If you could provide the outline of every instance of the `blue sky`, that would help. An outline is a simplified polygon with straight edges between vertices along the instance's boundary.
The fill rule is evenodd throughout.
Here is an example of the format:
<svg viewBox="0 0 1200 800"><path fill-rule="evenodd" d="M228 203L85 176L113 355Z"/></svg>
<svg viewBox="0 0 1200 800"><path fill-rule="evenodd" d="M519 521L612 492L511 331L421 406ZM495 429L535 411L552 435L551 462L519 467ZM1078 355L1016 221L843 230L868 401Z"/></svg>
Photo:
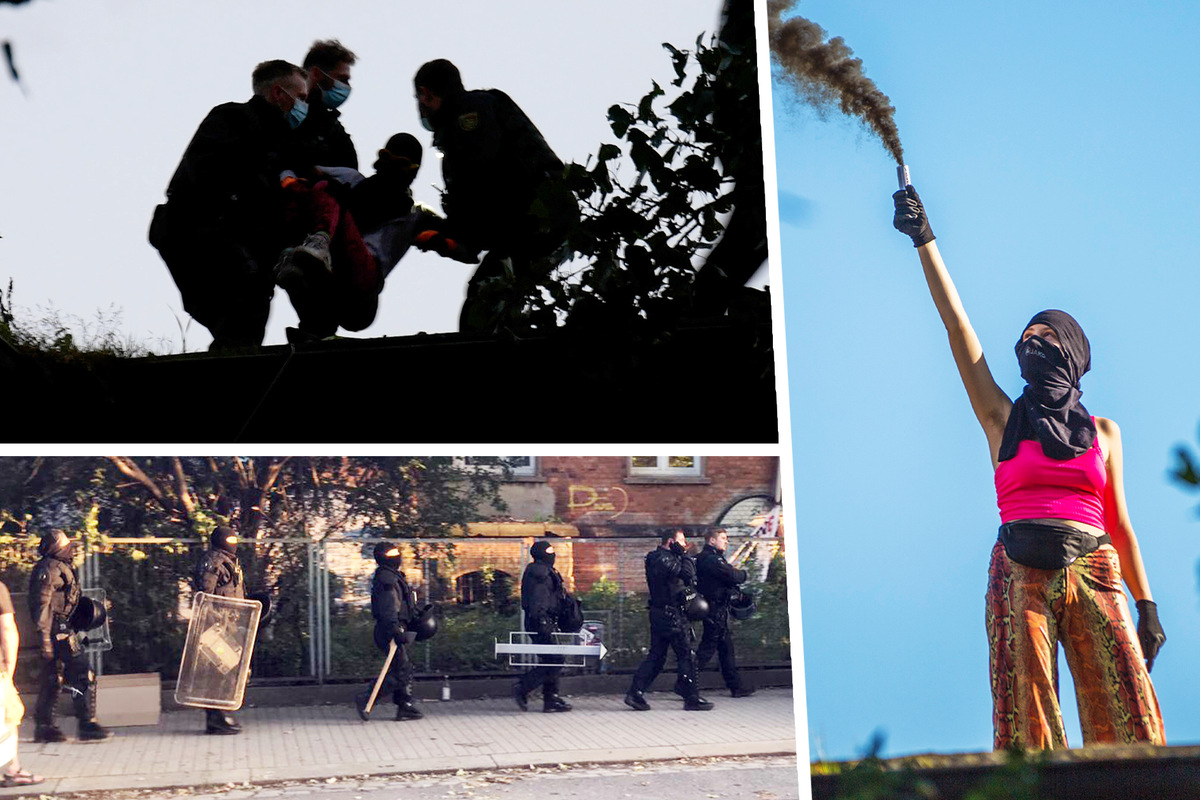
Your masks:
<svg viewBox="0 0 1200 800"><path fill-rule="evenodd" d="M1200 525L1196 501L1166 477L1178 443L1195 443L1200 413L1200 332L1195 313L1200 292L1200 147L1200 57L1194 43L1200 7L1189 3L921 3L809 0L792 9L846 41L893 104L911 175L997 380L1012 397L1022 386L1011 347L1032 313L1051 306L1071 311L1092 343L1093 369L1083 380L1083 402L1093 414L1114 418L1123 429L1127 496L1168 641L1152 671L1170 744L1200 743L1200 685L1193 678L1200 655ZM986 443L969 407L911 243L891 227L895 166L873 136L835 111L823 117L799 103L776 81L773 89L797 508L810 757L853 758L877 728L886 732L886 754L990 750L991 720L983 599L988 558L999 522ZM1082 744L1066 663L1062 694L1070 744Z"/></svg>

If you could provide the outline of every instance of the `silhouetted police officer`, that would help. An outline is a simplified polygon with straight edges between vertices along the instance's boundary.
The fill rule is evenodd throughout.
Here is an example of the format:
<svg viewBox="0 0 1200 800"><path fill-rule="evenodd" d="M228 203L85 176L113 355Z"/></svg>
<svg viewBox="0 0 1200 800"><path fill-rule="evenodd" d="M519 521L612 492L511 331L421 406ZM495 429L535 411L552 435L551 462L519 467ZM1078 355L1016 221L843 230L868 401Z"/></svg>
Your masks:
<svg viewBox="0 0 1200 800"><path fill-rule="evenodd" d="M195 590L222 597L244 599L246 594L244 576L236 554L238 538L232 528L220 525L210 535L210 547L203 555L197 565L193 582ZM233 715L218 709L206 709L206 733L213 735L235 735L241 733L241 726Z"/></svg>
<svg viewBox="0 0 1200 800"><path fill-rule="evenodd" d="M74 542L60 529L43 535L38 547L39 560L31 573L28 598L31 615L39 637L42 664L35 713L35 742L61 742L66 738L55 722L55 708L63 681L69 687L78 724L78 741L96 741L108 738L112 734L96 722L95 676L75 632L68 622L83 596L72 567L75 551Z"/></svg>
<svg viewBox="0 0 1200 800"><path fill-rule="evenodd" d="M718 657L723 679L733 698L753 695L753 689L745 686L737 668L729 614L730 602L740 584L746 581L748 575L746 571L732 566L724 559L729 537L723 529L708 533L705 546L697 558L697 588L709 603L709 613L703 620L703 635L696 653L698 670L703 670L715 653Z"/></svg>
<svg viewBox="0 0 1200 800"><path fill-rule="evenodd" d="M651 640L649 652L636 671L624 702L635 710L644 711L650 708L643 695L665 665L668 648L674 651L677 664L677 686L684 697L686 710L710 710L713 704L699 696L695 655L693 649L695 638L687 615L688 589L695 585L696 571L695 560L686 553L686 540L682 530L661 536L660 546L646 555L645 562L646 578L649 591L649 613Z"/></svg>
<svg viewBox="0 0 1200 800"><path fill-rule="evenodd" d="M558 618L567 596L561 575L553 566L556 558L552 543L540 540L531 547L530 552L532 559L523 572L521 583L522 608L524 613L524 630L534 632L533 644L555 644L554 632L558 630ZM542 686L543 712L568 712L573 707L558 695L560 667L551 665L562 662L562 656L538 656L539 665L529 669L513 686L513 697L522 711L527 710L527 696L538 684Z"/></svg>
<svg viewBox="0 0 1200 800"><path fill-rule="evenodd" d="M508 95L496 89L466 91L457 67L445 58L423 63L413 79L423 124L434 133L433 145L441 151L444 186L443 206L448 220L441 229L447 238L468 242L475 250L489 251L471 278L458 324L461 331L493 332L498 326L496 301L519 304L534 282L548 275L555 265L553 254L562 247L569 227L579 219L579 205L563 181L563 165L533 123ZM540 194L549 216L542 220L532 209Z"/></svg>
<svg viewBox="0 0 1200 800"><path fill-rule="evenodd" d="M397 649L380 690L380 695L390 692L397 707L395 720L402 721L421 719L424 715L413 702L412 665L406 647L416 636L408 629L417 616L416 594L409 586L401 570L403 558L397 543L381 542L374 547L374 556L378 566L373 576L371 594L371 609L375 621L374 640L377 647L386 654L392 641L396 643ZM370 690L356 697L356 705L359 715L364 721L368 719L365 709L370 695Z"/></svg>

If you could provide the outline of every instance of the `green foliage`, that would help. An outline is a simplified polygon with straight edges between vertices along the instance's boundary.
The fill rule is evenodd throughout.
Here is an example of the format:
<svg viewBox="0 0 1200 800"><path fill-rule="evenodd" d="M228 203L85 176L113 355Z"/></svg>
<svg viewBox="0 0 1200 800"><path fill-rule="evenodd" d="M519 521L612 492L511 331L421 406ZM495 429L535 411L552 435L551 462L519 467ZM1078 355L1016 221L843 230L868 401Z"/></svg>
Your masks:
<svg viewBox="0 0 1200 800"><path fill-rule="evenodd" d="M786 570L783 552L779 551L773 558L763 583L749 582L743 586L744 590L755 595L757 603L757 611L748 621L733 621L734 641L739 660L745 662L769 662L790 661L790 634L786 582Z"/></svg>
<svg viewBox="0 0 1200 800"><path fill-rule="evenodd" d="M547 331L558 326L654 340L668 334L687 305L697 257L713 246L724 231L720 216L730 211L731 173L742 147L734 132L713 121L720 90L734 97L757 93L757 72L752 59L734 57L727 45L701 35L690 52L665 43L675 74L668 90L656 83L637 103L612 105L606 113L615 142L604 142L585 164L569 163L564 170L564 184L578 202L583 217L570 227L559 267L530 286L524 306L504 309L506 327L517 332ZM564 207L557 185L546 185L533 211L543 216L544 228L554 230L553 210Z"/></svg>
<svg viewBox="0 0 1200 800"><path fill-rule="evenodd" d="M92 320L65 314L53 307L32 309L28 317L19 318L13 300L13 283L10 278L6 291L0 292L0 337L10 345L17 354L36 356L50 364L90 366L98 362L116 358L130 358L148 355L152 349L120 331L121 311L113 306L106 309L97 310Z"/></svg>

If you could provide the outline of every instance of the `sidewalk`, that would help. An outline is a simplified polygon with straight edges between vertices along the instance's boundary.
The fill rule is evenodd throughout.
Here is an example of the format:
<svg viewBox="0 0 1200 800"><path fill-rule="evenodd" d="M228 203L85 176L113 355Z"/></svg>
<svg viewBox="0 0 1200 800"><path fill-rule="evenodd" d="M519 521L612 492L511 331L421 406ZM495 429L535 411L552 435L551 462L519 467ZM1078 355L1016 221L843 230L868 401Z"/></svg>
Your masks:
<svg viewBox="0 0 1200 800"><path fill-rule="evenodd" d="M157 727L116 728L112 739L99 743L33 744L30 719L21 728L20 756L25 768L48 777L44 785L0 790L0 796L122 789L136 789L555 764L642 761L713 756L795 753L796 743L791 690L763 688L749 698L731 699L725 691L708 694L716 707L709 712L684 712L681 700L667 691L647 695L652 711L639 713L625 706L620 695L572 696L572 713L542 714L539 697L531 697L529 713L520 713L511 699L492 698L422 703L423 721L394 722L394 705L379 705L368 724L360 721L350 705L250 708L237 713L245 731L239 736L204 736L202 710L164 712ZM67 718L61 727L70 737L74 732L74 720Z"/></svg>

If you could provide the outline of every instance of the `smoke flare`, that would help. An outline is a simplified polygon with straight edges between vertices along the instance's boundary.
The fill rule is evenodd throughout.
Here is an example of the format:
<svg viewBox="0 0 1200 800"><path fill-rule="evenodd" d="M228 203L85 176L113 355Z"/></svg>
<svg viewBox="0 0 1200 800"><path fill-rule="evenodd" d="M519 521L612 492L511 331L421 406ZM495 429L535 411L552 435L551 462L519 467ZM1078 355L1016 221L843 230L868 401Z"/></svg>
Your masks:
<svg viewBox="0 0 1200 800"><path fill-rule="evenodd" d="M795 4L795 0L769 0L767 5L770 52L783 69L785 78L806 102L820 108L836 103L843 113L859 118L873 130L898 164L903 164L903 153L894 117L895 110L890 101L862 71L862 63L839 36L826 41L826 33L821 27L806 19L796 16L783 20L781 15Z"/></svg>

